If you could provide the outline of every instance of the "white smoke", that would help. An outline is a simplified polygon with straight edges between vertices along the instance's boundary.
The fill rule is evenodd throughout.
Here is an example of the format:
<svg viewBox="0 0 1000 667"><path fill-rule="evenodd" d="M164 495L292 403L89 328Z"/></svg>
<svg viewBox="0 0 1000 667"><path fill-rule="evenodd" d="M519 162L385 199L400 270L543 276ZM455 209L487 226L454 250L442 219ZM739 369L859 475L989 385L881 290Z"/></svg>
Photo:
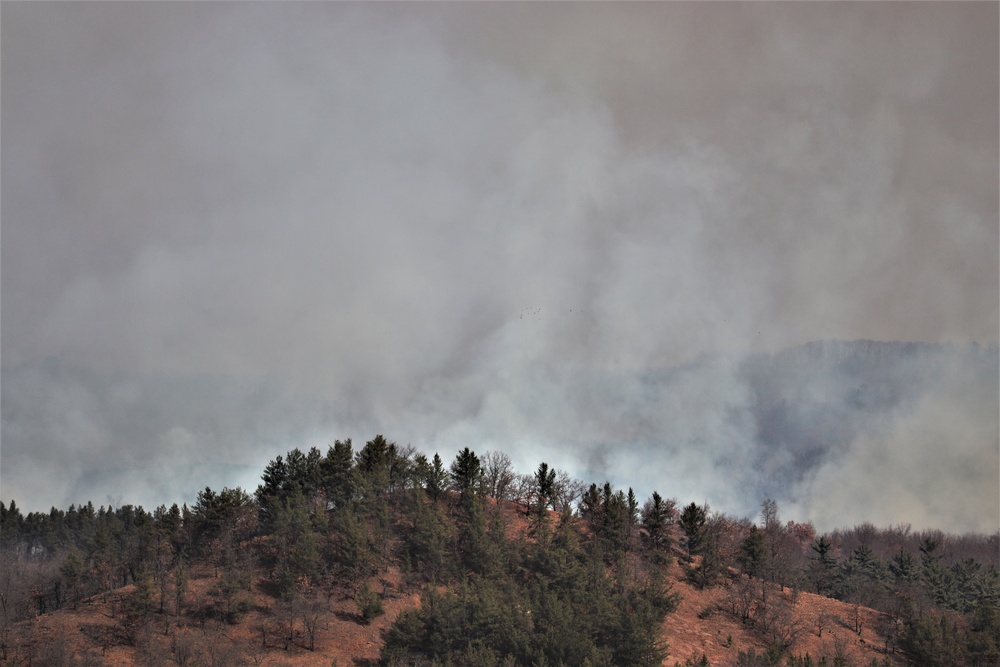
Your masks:
<svg viewBox="0 0 1000 667"><path fill-rule="evenodd" d="M903 6L469 5L165 5L8 5L3 21L3 496L32 509L119 493L96 489L103 470L131 470L137 503L171 502L205 484L254 483L249 473L283 450L378 434L449 455L460 447L507 450L526 471L542 460L579 473L752 513L778 472L799 469L797 455L761 447L752 424L752 396L735 362L748 352L771 351L817 338L995 341L998 325L996 153L996 65L996 6ZM969 434L975 453L992 444L988 418ZM788 492L805 516L816 511L792 480ZM237 465L236 477L199 478L192 470L220 470ZM943 516L899 507L901 521ZM817 471L815 488L838 497Z"/></svg>

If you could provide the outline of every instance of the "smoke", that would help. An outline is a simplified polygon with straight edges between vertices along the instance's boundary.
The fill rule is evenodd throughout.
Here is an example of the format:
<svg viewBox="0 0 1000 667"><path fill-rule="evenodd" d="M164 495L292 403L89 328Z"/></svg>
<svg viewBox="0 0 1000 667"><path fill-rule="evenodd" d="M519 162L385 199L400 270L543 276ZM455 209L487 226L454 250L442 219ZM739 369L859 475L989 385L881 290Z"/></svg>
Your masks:
<svg viewBox="0 0 1000 667"><path fill-rule="evenodd" d="M255 485L253 470L291 447L325 446L335 438L385 436L448 456L461 447L506 450L524 471L544 460L587 479L616 481L750 515L766 494L792 503L799 516L833 522L854 516L982 529L984 522L962 523L962 499L892 505L877 495L857 513L833 475L841 461L853 466L857 484L875 486L864 456L879 449L937 470L922 424L964 440L969 460L989 462L996 449L995 415L956 398L889 415L880 429L861 428L826 454L768 445L759 431L756 389L741 367L744 358L821 338L993 342L999 327L998 286L996 6L470 5L163 5L5 5L3 28L3 496L32 509L109 496L150 505L190 498L199 486ZM997 497L996 484L955 466L950 479L984 498ZM925 480L910 475L894 498Z"/></svg>
<svg viewBox="0 0 1000 667"><path fill-rule="evenodd" d="M321 446L337 421L331 407L309 396L291 394L277 382L266 378L241 378L205 375L174 376L103 373L50 360L39 365L5 368L2 390L4 449L3 453L4 495L26 508L45 509L46 504L64 508L72 503L103 503L108 499L151 507L164 503L193 501L195 493L206 486L240 485L253 490L266 461L296 443Z"/></svg>
<svg viewBox="0 0 1000 667"><path fill-rule="evenodd" d="M907 522L917 528L938 527L995 532L1000 521L1000 438L1000 395L997 388L998 352L995 347L986 350L925 347L917 353L897 359L892 379L872 387L862 384L863 392L847 404L856 409L843 416L858 429L835 456L828 456L818 465L805 469L788 493L792 512L822 526L846 526L868 520L881 526Z"/></svg>

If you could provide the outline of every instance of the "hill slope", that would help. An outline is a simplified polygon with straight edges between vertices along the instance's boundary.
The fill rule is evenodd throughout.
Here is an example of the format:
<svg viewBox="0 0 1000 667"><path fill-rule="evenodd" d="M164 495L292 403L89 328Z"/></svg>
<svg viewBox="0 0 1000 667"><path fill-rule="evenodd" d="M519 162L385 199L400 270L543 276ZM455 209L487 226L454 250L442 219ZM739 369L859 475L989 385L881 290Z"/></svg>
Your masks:
<svg viewBox="0 0 1000 667"><path fill-rule="evenodd" d="M318 586L298 586L293 595L278 596L275 570L254 564L246 585L227 598L225 591L229 573L211 551L185 565L183 591L177 595L178 571L167 572L160 591L141 582L105 591L7 628L4 638L5 658L0 664L67 665L252 665L379 665L388 631L404 612L416 612L428 590L446 594L462 584L457 581L428 586L401 557L406 543L397 540L390 549L396 555L370 576ZM841 656L844 665L865 665L891 657L894 665L902 656L885 652L892 642L877 632L892 624L889 617L870 608L764 582L729 568L721 571L713 586L702 588L694 584L690 575L704 564L702 555L689 560L675 542L682 534L675 525L670 531L675 546L668 548L668 563L659 568L668 590L679 595L674 612L666 614L655 635L668 648L659 665L695 664L704 656L711 665L735 665L743 653L764 654L770 646L783 645L786 655ZM550 511L539 539L537 520L527 515L523 506L508 503L500 513L509 543L527 553L542 540L559 539L561 517ZM609 568L642 580L652 571L641 547ZM597 537L587 524L572 520L573 539L596 544ZM364 592L370 590L379 608L366 619ZM269 548L257 537L238 546L244 550ZM556 542L547 542L555 552L561 549ZM450 511L459 511L453 497ZM545 537L551 528L557 537Z"/></svg>

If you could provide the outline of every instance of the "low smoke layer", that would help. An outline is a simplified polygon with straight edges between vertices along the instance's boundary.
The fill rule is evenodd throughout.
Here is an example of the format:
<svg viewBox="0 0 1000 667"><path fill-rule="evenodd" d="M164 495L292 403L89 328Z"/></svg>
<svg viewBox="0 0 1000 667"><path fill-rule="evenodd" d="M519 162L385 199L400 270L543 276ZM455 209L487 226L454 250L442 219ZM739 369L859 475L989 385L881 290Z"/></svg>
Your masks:
<svg viewBox="0 0 1000 667"><path fill-rule="evenodd" d="M813 448L771 439L745 360L820 339L996 343L998 317L998 10L995 4L424 5L24 4L3 6L2 209L2 496L30 509L112 497L148 505L187 499L203 484L254 486L262 464L284 450L379 434L449 458L459 447L505 450L525 472L543 460L592 481L607 479L749 515L768 494L788 506L787 515L829 526L868 520L986 531L1000 526L997 456L996 376L970 397L968 383L911 378L917 390ZM941 442L957 455L942 466Z"/></svg>

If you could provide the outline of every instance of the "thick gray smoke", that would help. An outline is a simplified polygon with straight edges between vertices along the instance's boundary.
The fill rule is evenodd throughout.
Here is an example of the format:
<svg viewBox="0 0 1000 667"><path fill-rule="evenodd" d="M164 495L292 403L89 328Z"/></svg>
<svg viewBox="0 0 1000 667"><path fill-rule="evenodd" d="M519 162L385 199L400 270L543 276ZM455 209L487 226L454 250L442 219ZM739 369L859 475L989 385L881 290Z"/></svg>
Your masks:
<svg viewBox="0 0 1000 667"><path fill-rule="evenodd" d="M968 364L957 361L947 382L915 374L907 397L860 415L858 424L823 451L771 437L746 360L821 338L996 343L998 316L998 12L996 4L649 5L23 4L3 6L2 209L2 496L30 509L109 498L148 505L188 499L204 484L253 486L264 462L289 449L378 434L450 457L459 447L505 450L525 472L543 460L593 482L605 479L750 515L767 494L789 507L785 514L829 527L863 520L988 531L1000 526L996 382L962 383Z"/></svg>

